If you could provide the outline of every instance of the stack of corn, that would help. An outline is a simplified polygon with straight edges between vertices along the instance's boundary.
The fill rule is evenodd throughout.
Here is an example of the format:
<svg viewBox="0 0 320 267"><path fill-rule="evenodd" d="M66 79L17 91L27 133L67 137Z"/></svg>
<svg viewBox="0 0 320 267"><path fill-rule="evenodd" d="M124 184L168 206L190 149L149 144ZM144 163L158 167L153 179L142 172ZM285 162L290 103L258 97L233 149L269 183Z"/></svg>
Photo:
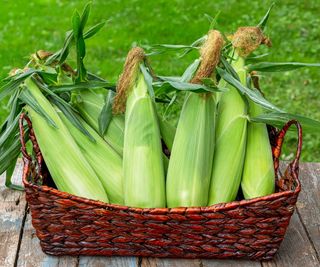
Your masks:
<svg viewBox="0 0 320 267"><path fill-rule="evenodd" d="M36 99L39 105L49 116L55 125L50 125L35 109L30 106L26 106L26 110L31 119L36 138L49 171L58 189L76 195L92 199L103 201L108 203L109 199L103 187L103 185L94 171L95 167L90 166L90 165L81 151L76 142L52 105L43 95L33 80L29 78L25 83L23 88Z"/></svg>

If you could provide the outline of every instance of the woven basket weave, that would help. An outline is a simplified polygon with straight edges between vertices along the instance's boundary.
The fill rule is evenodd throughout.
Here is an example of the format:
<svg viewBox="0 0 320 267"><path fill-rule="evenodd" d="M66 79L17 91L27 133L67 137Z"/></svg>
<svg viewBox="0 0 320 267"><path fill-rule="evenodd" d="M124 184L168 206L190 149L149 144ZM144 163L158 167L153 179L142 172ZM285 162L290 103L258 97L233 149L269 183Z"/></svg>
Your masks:
<svg viewBox="0 0 320 267"><path fill-rule="evenodd" d="M20 121L20 127L24 165L23 180L26 191L26 198L30 208L32 217L32 223L35 229L43 251L51 255L101 255L169 257L192 258L244 258L257 260L264 259L271 259L278 249L283 239L295 206L301 187L298 177L299 163L302 141L302 131L299 123L295 121L289 121L279 133L272 131L270 138L273 149L274 162L276 177L276 193L263 197L204 207L178 208L134 208L104 203L68 194L55 189L46 168L33 131L31 122L27 116L22 114ZM298 127L298 147L295 159L288 166L284 174L279 173L279 157L285 133L293 123ZM36 160L32 161L26 150L24 140L25 120L29 129L29 136L32 142Z"/></svg>

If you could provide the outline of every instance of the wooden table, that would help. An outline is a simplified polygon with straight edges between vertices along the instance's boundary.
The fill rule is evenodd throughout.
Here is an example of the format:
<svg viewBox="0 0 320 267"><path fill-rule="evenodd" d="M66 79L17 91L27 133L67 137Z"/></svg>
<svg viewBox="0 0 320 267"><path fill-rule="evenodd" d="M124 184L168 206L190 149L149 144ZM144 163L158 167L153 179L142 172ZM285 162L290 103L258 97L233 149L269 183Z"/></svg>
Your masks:
<svg viewBox="0 0 320 267"><path fill-rule="evenodd" d="M274 260L261 262L222 260L199 260L165 259L126 257L59 257L47 256L42 252L34 230L31 223L31 219L25 199L24 193L7 189L4 185L4 175L0 176L0 267L11 266L48 266L52 267L59 266L63 267L84 266L96 266L121 267L128 266L133 267L138 266L149 267L162 266L175 267L179 266L183 267L194 266L200 267L219 266L223 267L228 266L235 266L239 267L246 266L295 266L299 267L320 266L320 163L305 163L301 164L300 177L302 184L302 191L300 194L296 210L292 218L285 238ZM22 163L19 161L13 178L17 183L21 183L21 175Z"/></svg>

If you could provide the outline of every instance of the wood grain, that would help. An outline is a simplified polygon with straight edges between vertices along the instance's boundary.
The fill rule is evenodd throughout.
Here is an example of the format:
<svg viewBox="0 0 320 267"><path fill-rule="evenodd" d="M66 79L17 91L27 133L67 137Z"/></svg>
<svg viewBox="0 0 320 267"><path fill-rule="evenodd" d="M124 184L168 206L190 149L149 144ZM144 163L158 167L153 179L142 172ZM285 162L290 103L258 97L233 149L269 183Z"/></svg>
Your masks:
<svg viewBox="0 0 320 267"><path fill-rule="evenodd" d="M200 267L201 265L201 260L185 259L170 259L150 258L142 258L141 267Z"/></svg>
<svg viewBox="0 0 320 267"><path fill-rule="evenodd" d="M298 199L297 206L298 212L307 231L314 247L317 252L317 256L319 261L320 249L320 163L308 163L302 165L300 169L300 178L302 185L302 190L300 194Z"/></svg>
<svg viewBox="0 0 320 267"><path fill-rule="evenodd" d="M28 266L36 267L40 266L61 267L66 267L64 266L70 267L77 266L78 261L77 257L67 257L69 256L58 257L50 256L43 253L40 246L38 238L36 236L34 228L32 227L30 214L28 214L26 221L24 226L23 233L19 255L17 262L17 266Z"/></svg>
<svg viewBox="0 0 320 267"><path fill-rule="evenodd" d="M26 206L26 202L24 197L24 193L20 191L16 191L9 189L5 187L5 175L1 175L0 178L0 266L3 267L10 266L10 267L14 265L15 260L18 249L20 230L22 226L23 222L24 214ZM13 179L16 184L21 184L22 162L19 162L16 169L14 173Z"/></svg>
<svg viewBox="0 0 320 267"><path fill-rule="evenodd" d="M138 265L138 258L132 257L104 257L96 256L98 257L81 256L79 259L79 267L137 267Z"/></svg>
<svg viewBox="0 0 320 267"><path fill-rule="evenodd" d="M205 267L260 267L261 265L261 263L256 261L238 260L202 260L202 266Z"/></svg>
<svg viewBox="0 0 320 267"><path fill-rule="evenodd" d="M285 266L296 267L316 267L320 266L320 264L317 258L316 253L311 244L300 220L296 212L293 215L285 237L278 251L273 260L261 263L265 267Z"/></svg>

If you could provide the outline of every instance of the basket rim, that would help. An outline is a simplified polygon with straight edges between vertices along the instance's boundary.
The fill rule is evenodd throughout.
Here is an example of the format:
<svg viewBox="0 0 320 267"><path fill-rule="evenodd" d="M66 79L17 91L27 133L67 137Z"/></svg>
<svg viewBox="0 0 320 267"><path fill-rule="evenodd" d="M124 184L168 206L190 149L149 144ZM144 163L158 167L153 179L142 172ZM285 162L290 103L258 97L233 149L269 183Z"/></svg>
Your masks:
<svg viewBox="0 0 320 267"><path fill-rule="evenodd" d="M39 185L32 183L28 181L28 176L30 164L30 161L24 160L23 175L22 179L25 187L28 188L32 188L39 191L52 194L60 198L68 199L79 203L92 205L100 208L104 208L109 210L128 211L141 214L142 213L164 214L171 213L177 213L181 214L181 212L197 213L208 212L220 212L229 210L234 209L238 207L242 207L259 202L267 201L271 201L283 197L287 197L293 195L299 194L301 190L301 184L299 178L297 177L294 178L297 185L294 190L288 190L271 194L266 196L249 199L238 200L226 203L222 203L211 205L212 206L195 207L155 208L145 208L131 207L122 205L107 203L101 201L95 200L73 195L69 193L61 191L52 187L45 185Z"/></svg>

